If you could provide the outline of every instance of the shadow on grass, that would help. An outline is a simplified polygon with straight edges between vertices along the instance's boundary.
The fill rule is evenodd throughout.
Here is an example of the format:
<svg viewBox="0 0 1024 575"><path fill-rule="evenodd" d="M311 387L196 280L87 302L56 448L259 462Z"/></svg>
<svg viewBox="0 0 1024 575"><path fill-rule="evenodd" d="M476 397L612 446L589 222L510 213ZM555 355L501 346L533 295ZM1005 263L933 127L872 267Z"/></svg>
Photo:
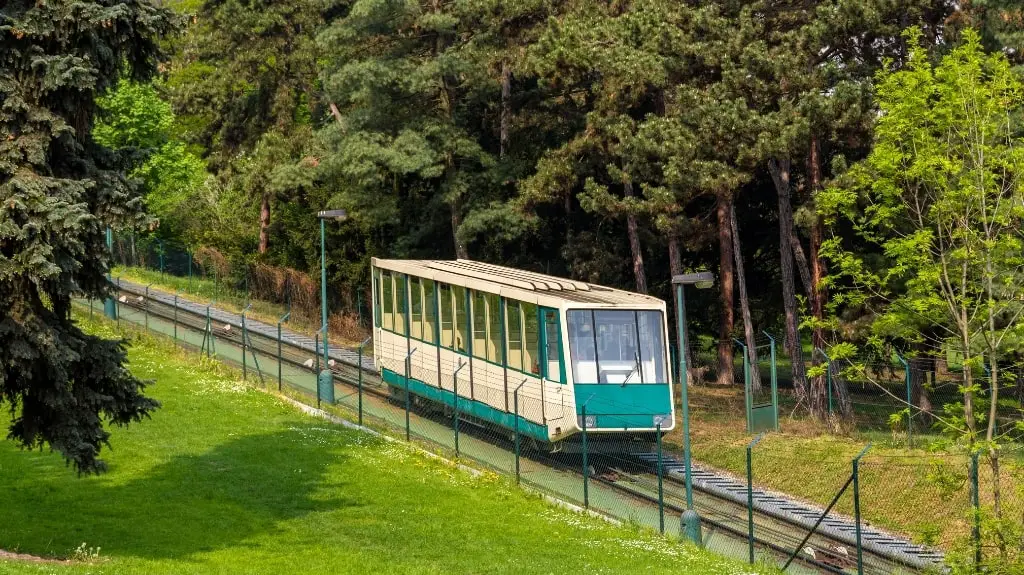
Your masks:
<svg viewBox="0 0 1024 575"><path fill-rule="evenodd" d="M102 477L80 478L58 464L39 460L46 455L9 452L0 458L0 474L6 475L4 521L0 522L0 548L41 555L63 556L83 542L100 547L105 556L132 556L154 559L186 559L193 554L253 544L250 539L276 532L280 523L321 511L361 505L352 499L323 495L345 489L343 483L327 479L328 464L336 478L337 466L346 463L345 447L352 445L353 435L333 429L306 424L281 431L235 438L202 454L178 456L123 484L116 467Z"/></svg>

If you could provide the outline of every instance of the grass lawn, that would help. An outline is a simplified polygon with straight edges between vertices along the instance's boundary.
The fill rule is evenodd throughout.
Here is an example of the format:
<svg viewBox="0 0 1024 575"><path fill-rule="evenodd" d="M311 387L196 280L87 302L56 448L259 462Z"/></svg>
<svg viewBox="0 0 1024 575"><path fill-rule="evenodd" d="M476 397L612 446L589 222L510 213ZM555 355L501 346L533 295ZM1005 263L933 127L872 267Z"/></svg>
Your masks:
<svg viewBox="0 0 1024 575"><path fill-rule="evenodd" d="M754 483L816 503L824 508L851 474L851 460L871 441L873 446L861 463L861 511L866 521L881 528L903 534L916 541L949 549L969 537L971 526L967 455L930 452L924 449L906 450L902 433L894 439L890 433L855 431L846 436L828 434L824 426L805 418L790 418L790 411L780 407L781 433L769 433L753 450ZM744 428L744 402L742 390L712 386L691 387L690 398L692 414L691 436L694 459L702 463L726 471L744 480L746 476L746 446L753 438ZM1019 519L1024 508L1024 457L1018 449L1006 451L1002 457L1001 486L1007 517ZM980 467L980 491L983 505L991 505L993 483L991 470L983 456ZM836 506L839 512L853 516L852 492L848 491ZM682 443L682 432L678 428L668 440L677 450ZM935 438L918 434L915 445L926 445Z"/></svg>
<svg viewBox="0 0 1024 575"><path fill-rule="evenodd" d="M47 557L72 557L67 563L0 560L0 573L553 573L557 572L702 574L751 572L750 568L641 530L614 526L597 519L560 509L489 474L477 477L406 446L305 416L281 400L242 384L237 373L154 339L138 338L130 351L131 367L139 377L157 380L149 391L164 404L150 421L113 432L112 449L104 453L111 469L102 476L77 477L55 453L19 451L11 442L0 443L0 481L5 487L4 517L0 524L0 549ZM114 336L108 324L81 319L88 330Z"/></svg>

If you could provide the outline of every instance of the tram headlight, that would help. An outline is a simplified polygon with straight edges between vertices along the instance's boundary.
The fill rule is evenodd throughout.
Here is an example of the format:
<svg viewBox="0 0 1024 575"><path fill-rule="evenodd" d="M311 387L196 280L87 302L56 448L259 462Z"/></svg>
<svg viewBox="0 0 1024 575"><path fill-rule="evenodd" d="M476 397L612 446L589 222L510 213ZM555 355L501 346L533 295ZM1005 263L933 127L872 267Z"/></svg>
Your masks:
<svg viewBox="0 0 1024 575"><path fill-rule="evenodd" d="M597 427L597 415L586 415L585 428L590 429ZM584 426L584 419L582 416L578 416L578 426L582 429Z"/></svg>

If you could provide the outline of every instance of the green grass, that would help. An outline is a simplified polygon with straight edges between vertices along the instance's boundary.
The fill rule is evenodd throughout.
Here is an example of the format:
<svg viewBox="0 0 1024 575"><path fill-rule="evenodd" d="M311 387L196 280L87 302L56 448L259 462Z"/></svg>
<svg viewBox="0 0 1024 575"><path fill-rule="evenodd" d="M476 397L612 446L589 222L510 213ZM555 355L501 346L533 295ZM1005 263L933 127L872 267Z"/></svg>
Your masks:
<svg viewBox="0 0 1024 575"><path fill-rule="evenodd" d="M148 337L138 337L130 351L131 369L140 377L157 381L149 390L164 406L148 421L112 432L112 450L104 451L110 470L102 476L77 477L55 453L20 451L10 442L0 444L0 481L5 486L4 519L0 523L0 549L48 557L74 557L76 547L99 548L98 557L53 564L0 559L0 573L485 573L655 573L690 574L750 572L750 568L642 530L614 526L598 519L557 508L493 475L475 476L407 446L305 416L280 399L244 385L235 372ZM109 324L81 319L86 329L114 337Z"/></svg>

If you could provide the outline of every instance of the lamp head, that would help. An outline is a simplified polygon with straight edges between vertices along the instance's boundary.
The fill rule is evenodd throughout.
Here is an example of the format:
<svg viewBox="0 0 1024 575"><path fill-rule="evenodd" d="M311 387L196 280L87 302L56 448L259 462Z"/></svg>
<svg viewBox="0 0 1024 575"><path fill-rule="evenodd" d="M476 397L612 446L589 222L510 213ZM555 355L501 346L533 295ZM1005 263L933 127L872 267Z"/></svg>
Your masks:
<svg viewBox="0 0 1024 575"><path fill-rule="evenodd" d="M706 289L714 286L714 273L707 271L697 272L677 275L672 278L673 285L692 285L698 289Z"/></svg>
<svg viewBox="0 0 1024 575"><path fill-rule="evenodd" d="M342 209L336 210L326 210L318 212L318 218L321 219L326 220L343 221L347 219L347 211Z"/></svg>

